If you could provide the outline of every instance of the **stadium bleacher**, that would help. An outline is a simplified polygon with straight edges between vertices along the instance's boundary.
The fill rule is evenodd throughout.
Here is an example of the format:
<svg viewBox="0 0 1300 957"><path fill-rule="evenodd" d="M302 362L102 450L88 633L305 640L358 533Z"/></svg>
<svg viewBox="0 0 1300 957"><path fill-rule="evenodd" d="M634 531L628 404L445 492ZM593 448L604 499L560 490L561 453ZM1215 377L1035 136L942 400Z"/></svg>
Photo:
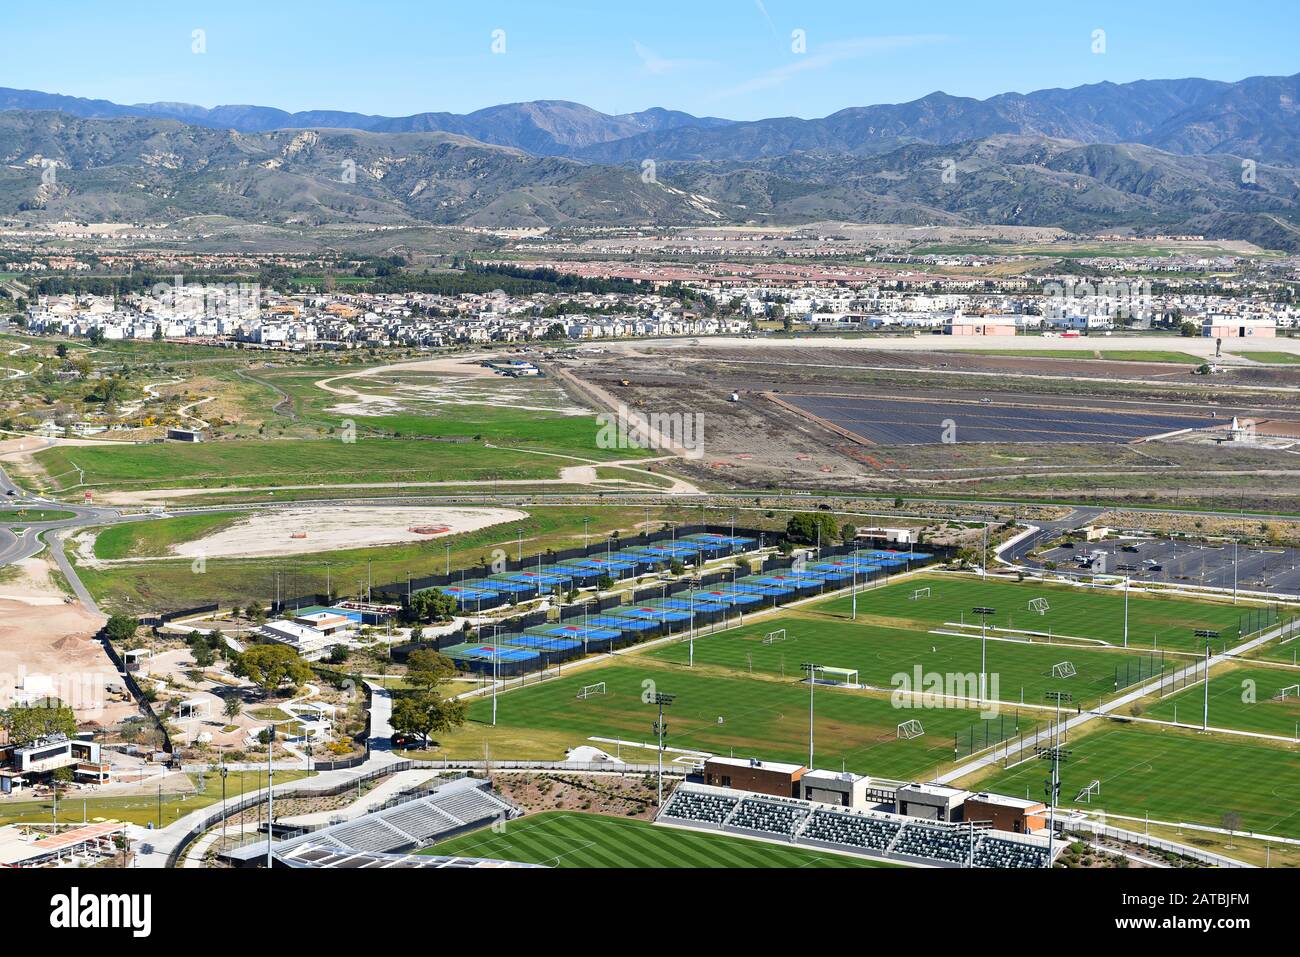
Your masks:
<svg viewBox="0 0 1300 957"><path fill-rule="evenodd" d="M1047 840L1042 836L1016 835L964 824L923 821L880 810L854 811L798 799L768 796L691 783L678 786L655 820L667 824L708 826L725 832L739 831L754 835L767 835L794 843L807 842L826 847L883 858L950 867L1025 868L1048 866Z"/></svg>
<svg viewBox="0 0 1300 957"><path fill-rule="evenodd" d="M881 851L886 851L902 829L902 825L898 822L877 817L818 809L813 812L811 819L804 829L801 836L806 839L824 841L828 843Z"/></svg>
<svg viewBox="0 0 1300 957"><path fill-rule="evenodd" d="M790 836L811 811L803 802L796 803L787 803L774 799L744 798L736 809L728 822L728 827L754 831L760 831Z"/></svg>
<svg viewBox="0 0 1300 957"><path fill-rule="evenodd" d="M699 823L721 824L735 808L740 798L697 792L679 787L671 796L660 813L666 816L681 820Z"/></svg>

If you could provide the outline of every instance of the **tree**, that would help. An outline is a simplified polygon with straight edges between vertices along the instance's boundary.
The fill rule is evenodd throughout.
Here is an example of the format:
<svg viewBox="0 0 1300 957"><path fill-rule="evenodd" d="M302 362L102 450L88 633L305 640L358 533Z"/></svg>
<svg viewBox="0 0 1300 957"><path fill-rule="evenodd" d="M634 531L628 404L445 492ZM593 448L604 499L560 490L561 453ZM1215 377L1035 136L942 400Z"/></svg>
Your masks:
<svg viewBox="0 0 1300 957"><path fill-rule="evenodd" d="M453 618L457 609L457 602L452 596L433 590L428 590L415 593L412 597L410 603L410 614L415 621L445 621Z"/></svg>
<svg viewBox="0 0 1300 957"><path fill-rule="evenodd" d="M104 627L104 634L110 642L119 643L127 642L134 638L139 626L138 620L134 616L122 613L115 613L109 618Z"/></svg>
<svg viewBox="0 0 1300 957"><path fill-rule="evenodd" d="M602 573L596 583L596 588L602 591L610 589L614 586L614 581L608 573Z"/></svg>
<svg viewBox="0 0 1300 957"><path fill-rule="evenodd" d="M455 675L456 669L454 662L449 658L432 649L424 648L413 651L407 661L408 671L407 678L410 683L427 690L432 690Z"/></svg>
<svg viewBox="0 0 1300 957"><path fill-rule="evenodd" d="M247 678L266 692L272 692L287 682L295 689L310 679L312 675L311 667L289 646L277 644L265 644L251 646L236 658L233 669L236 674Z"/></svg>
<svg viewBox="0 0 1300 957"><path fill-rule="evenodd" d="M846 542L852 541L856 538L857 530L856 524L851 522L846 522L841 526L840 533L840 537L841 541Z"/></svg>
<svg viewBox="0 0 1300 957"><path fill-rule="evenodd" d="M391 719L392 726L399 732L419 735L427 749L431 735L459 726L465 719L465 704L459 700L445 698L432 691L421 690L404 694L394 703Z"/></svg>
<svg viewBox="0 0 1300 957"><path fill-rule="evenodd" d="M819 539L824 545L834 540L837 533L833 517L829 514L819 513L796 513L788 520L786 532L788 538L793 541L806 544L815 544Z"/></svg>
<svg viewBox="0 0 1300 957"><path fill-rule="evenodd" d="M229 719L236 719L242 712L243 708L243 704L240 698L236 695L231 695L225 699L223 706L223 714Z"/></svg>
<svg viewBox="0 0 1300 957"><path fill-rule="evenodd" d="M0 711L0 727L6 732L11 743L24 745L55 734L63 734L70 737L76 733L77 727L75 715L71 708L60 704L50 706L14 707Z"/></svg>

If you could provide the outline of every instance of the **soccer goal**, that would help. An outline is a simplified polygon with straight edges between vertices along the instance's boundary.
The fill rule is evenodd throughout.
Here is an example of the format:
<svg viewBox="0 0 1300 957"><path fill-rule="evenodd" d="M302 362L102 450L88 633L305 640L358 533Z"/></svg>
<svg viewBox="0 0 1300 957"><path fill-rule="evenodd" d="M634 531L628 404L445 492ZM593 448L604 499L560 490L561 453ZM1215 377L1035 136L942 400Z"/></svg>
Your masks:
<svg viewBox="0 0 1300 957"><path fill-rule="evenodd" d="M931 597L931 591L930 587L923 587L914 590L911 596L911 600L925 599Z"/></svg>
<svg viewBox="0 0 1300 957"><path fill-rule="evenodd" d="M1077 675L1077 671L1074 665L1068 661L1063 661L1052 666L1051 673L1051 677L1058 678L1071 678Z"/></svg>
<svg viewBox="0 0 1300 957"><path fill-rule="evenodd" d="M576 696L577 699L585 699L596 696L606 694L606 688L605 681L583 686Z"/></svg>
<svg viewBox="0 0 1300 957"><path fill-rule="evenodd" d="M780 629L766 633L762 640L762 644L769 645L779 641L785 641L787 636L786 629Z"/></svg>
<svg viewBox="0 0 1300 957"><path fill-rule="evenodd" d="M1089 784L1080 790L1075 799L1075 803L1091 803L1092 796L1100 796L1101 786L1099 780L1094 780Z"/></svg>
<svg viewBox="0 0 1300 957"><path fill-rule="evenodd" d="M920 720L916 719L911 719L897 725L896 737L902 739L914 739L924 735L925 731Z"/></svg>
<svg viewBox="0 0 1300 957"><path fill-rule="evenodd" d="M1046 615L1051 608L1047 599L1041 597L1032 599L1028 603L1028 609L1041 615Z"/></svg>
<svg viewBox="0 0 1300 957"><path fill-rule="evenodd" d="M1300 685L1291 685L1282 688L1274 697L1274 700L1283 700L1300 696Z"/></svg>
<svg viewBox="0 0 1300 957"><path fill-rule="evenodd" d="M859 672L855 669L827 666L822 666L818 671L816 677L812 678L815 683L828 686L846 688L857 690L862 687L859 681Z"/></svg>

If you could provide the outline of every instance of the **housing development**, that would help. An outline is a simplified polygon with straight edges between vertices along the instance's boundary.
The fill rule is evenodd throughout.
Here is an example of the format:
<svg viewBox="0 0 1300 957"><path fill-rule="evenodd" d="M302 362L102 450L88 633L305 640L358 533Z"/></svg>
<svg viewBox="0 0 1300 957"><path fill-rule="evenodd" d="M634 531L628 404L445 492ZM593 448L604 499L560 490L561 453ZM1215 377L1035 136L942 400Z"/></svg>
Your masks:
<svg viewBox="0 0 1300 957"><path fill-rule="evenodd" d="M921 921L962 881L953 921L992 900L1074 899L1031 918L1140 929L1247 930L1277 872L1300 864L1300 254L1293 76L1172 80L1089 69L1014 66L1005 87L1042 80L1025 95L973 86L889 107L845 89L829 98L801 75L870 69L852 40L805 52L801 12L760 3L754 15L794 51L757 79L717 85L758 119L727 119L666 110L611 114L557 99L403 117L347 113L265 64L303 111L177 104L159 65L154 103L90 98L90 85L0 88L0 849L14 882L56 880L50 927L106 927L110 872L149 889L181 925L203 870L242 897L264 876L294 922L309 869L344 901L435 902L439 916L465 918L429 880L524 880L530 895L559 893L562 870L649 870L758 869L806 894L807 869L854 870L817 882L853 900L908 898ZM636 44L643 79L734 69L680 49L668 60ZM526 32L484 31L514 85ZM798 88L811 118L761 118ZM1224 31L1235 47L1272 43L1242 23ZM423 89L418 102L442 111L470 100ZM920 60L940 64L939 41L908 34ZM187 57L220 35L186 27ZM491 90L489 69L467 59L466 75ZM142 910L115 923L148 936ZM309 28L340 43L338 23Z"/></svg>

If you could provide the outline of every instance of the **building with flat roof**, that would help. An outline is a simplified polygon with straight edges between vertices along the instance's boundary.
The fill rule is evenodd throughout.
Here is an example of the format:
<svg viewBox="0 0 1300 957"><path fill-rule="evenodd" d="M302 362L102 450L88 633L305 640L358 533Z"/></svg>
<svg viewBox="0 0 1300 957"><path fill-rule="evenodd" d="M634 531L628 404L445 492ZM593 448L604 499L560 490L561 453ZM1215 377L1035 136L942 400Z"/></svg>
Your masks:
<svg viewBox="0 0 1300 957"><path fill-rule="evenodd" d="M1263 318L1243 318L1231 315L1217 314L1206 317L1202 322L1202 336L1217 339L1242 338L1274 338L1276 334L1276 320Z"/></svg>
<svg viewBox="0 0 1300 957"><path fill-rule="evenodd" d="M936 784L911 783L897 788L895 812L901 815L929 820L951 822L963 820L963 806L970 795L968 791Z"/></svg>
<svg viewBox="0 0 1300 957"><path fill-rule="evenodd" d="M978 823L987 822L996 830L1025 834L1038 832L1047 827L1046 806L1041 802L992 793L978 793L970 796L965 802L963 812L965 821Z"/></svg>
<svg viewBox="0 0 1300 957"><path fill-rule="evenodd" d="M838 772L821 769L812 769L804 772L799 781L799 797L806 800L858 810L873 806L876 802L869 793L871 781L869 777L848 772Z"/></svg>
<svg viewBox="0 0 1300 957"><path fill-rule="evenodd" d="M954 336L1015 336L1017 331L1016 316L1007 315L967 316L957 313L949 319L944 328L946 334Z"/></svg>
<svg viewBox="0 0 1300 957"><path fill-rule="evenodd" d="M767 762L754 759L723 757L709 757L705 762L702 774L703 781L706 785L750 791L761 794L784 797L800 797L800 781L806 769L800 765L776 762Z"/></svg>

